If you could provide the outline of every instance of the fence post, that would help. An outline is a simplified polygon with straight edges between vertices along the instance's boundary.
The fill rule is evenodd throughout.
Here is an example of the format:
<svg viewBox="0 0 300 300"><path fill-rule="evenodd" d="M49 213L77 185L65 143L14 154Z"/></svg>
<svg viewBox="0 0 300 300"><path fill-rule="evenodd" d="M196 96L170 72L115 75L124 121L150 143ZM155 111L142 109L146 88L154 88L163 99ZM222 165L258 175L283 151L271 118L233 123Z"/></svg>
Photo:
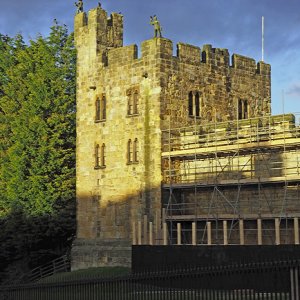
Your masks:
<svg viewBox="0 0 300 300"><path fill-rule="evenodd" d="M299 221L298 217L295 217L294 220L294 240L296 245L299 245Z"/></svg>
<svg viewBox="0 0 300 300"><path fill-rule="evenodd" d="M192 222L192 245L196 245L197 243L197 233L196 226L196 222Z"/></svg>
<svg viewBox="0 0 300 300"><path fill-rule="evenodd" d="M240 245L244 245L245 244L244 235L244 221L245 220L241 219L239 221L239 231L240 241Z"/></svg>
<svg viewBox="0 0 300 300"><path fill-rule="evenodd" d="M177 223L177 245L181 245L181 223Z"/></svg>
<svg viewBox="0 0 300 300"><path fill-rule="evenodd" d="M167 225L165 221L163 224L163 245L168 245L167 236Z"/></svg>
<svg viewBox="0 0 300 300"><path fill-rule="evenodd" d="M208 221L207 224L207 244L210 245L211 245L212 242L211 237L211 222Z"/></svg>
<svg viewBox="0 0 300 300"><path fill-rule="evenodd" d="M142 225L141 221L138 221L138 245L141 245L142 243Z"/></svg>
<svg viewBox="0 0 300 300"><path fill-rule="evenodd" d="M262 245L262 221L259 217L259 219L257 219L257 239L258 245Z"/></svg>
<svg viewBox="0 0 300 300"><path fill-rule="evenodd" d="M156 244L160 245L161 239L161 218L160 213L157 209L156 211L155 214L155 229L154 227L155 233L154 231L155 244L158 245Z"/></svg>
<svg viewBox="0 0 300 300"><path fill-rule="evenodd" d="M279 218L275 218L275 243L276 245L280 245L280 222Z"/></svg>
<svg viewBox="0 0 300 300"><path fill-rule="evenodd" d="M146 244L147 246L148 242L148 229L147 231L148 227L147 229L148 225L148 220L147 215L144 215L143 224L143 244Z"/></svg>
<svg viewBox="0 0 300 300"><path fill-rule="evenodd" d="M149 222L149 245L153 245L153 223L151 222Z"/></svg>
<svg viewBox="0 0 300 300"><path fill-rule="evenodd" d="M225 220L223 220L223 231L224 245L228 245L228 241L227 228L227 221Z"/></svg>
<svg viewBox="0 0 300 300"><path fill-rule="evenodd" d="M134 220L132 223L132 244L135 245L136 245L136 224Z"/></svg>

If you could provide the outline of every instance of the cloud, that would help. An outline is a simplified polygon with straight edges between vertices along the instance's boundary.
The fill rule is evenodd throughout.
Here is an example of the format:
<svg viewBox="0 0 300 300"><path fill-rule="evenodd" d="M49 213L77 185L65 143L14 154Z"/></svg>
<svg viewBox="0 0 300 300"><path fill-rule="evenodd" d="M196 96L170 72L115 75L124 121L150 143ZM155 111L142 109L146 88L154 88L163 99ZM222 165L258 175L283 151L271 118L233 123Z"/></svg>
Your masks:
<svg viewBox="0 0 300 300"><path fill-rule="evenodd" d="M298 82L296 82L290 85L287 92L288 95L300 97L300 81Z"/></svg>

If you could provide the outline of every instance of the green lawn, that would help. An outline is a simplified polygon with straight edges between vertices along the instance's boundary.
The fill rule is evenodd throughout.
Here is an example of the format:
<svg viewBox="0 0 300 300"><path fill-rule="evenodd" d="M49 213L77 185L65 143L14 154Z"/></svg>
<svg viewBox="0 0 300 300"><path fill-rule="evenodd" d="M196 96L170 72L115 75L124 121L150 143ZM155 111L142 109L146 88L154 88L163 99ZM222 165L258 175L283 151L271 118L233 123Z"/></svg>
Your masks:
<svg viewBox="0 0 300 300"><path fill-rule="evenodd" d="M125 275L127 275L131 273L131 269L130 268L122 267L100 267L98 268L91 268L85 269L69 272L59 273L40 280L39 283L49 283L62 282L78 280L85 279L89 279L115 277Z"/></svg>

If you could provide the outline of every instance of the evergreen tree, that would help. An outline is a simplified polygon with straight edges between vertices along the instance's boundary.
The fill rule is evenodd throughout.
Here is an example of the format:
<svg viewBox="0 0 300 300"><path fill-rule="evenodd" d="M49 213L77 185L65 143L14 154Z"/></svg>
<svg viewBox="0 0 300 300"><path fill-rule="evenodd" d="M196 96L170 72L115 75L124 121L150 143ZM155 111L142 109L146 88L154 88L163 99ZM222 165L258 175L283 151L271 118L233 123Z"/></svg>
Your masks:
<svg viewBox="0 0 300 300"><path fill-rule="evenodd" d="M5 206L6 200L5 201L6 195L6 182L4 179L4 170L3 166L7 155L7 151L11 143L11 121L13 120L18 108L17 103L14 103L14 105L9 107L6 102L8 97L5 97L5 87L9 84L10 80L9 75L9 70L13 68L17 63L16 54L24 49L24 45L23 40L21 35L17 35L15 38L11 38L5 35L0 35L0 217L5 214L9 211L9 207Z"/></svg>
<svg viewBox="0 0 300 300"><path fill-rule="evenodd" d="M0 235L0 259L4 258L8 261L25 258L29 259L28 265L34 265L33 261L44 252L50 257L49 253L55 253L63 252L69 244L75 228L75 92L76 58L73 39L73 34L68 34L67 28L56 23L51 28L50 36L45 39L41 36L25 45L20 35L15 38L0 35L0 128L1 132L0 153L1 172L0 177L0 222L3 230ZM8 235L15 230L14 236Z"/></svg>

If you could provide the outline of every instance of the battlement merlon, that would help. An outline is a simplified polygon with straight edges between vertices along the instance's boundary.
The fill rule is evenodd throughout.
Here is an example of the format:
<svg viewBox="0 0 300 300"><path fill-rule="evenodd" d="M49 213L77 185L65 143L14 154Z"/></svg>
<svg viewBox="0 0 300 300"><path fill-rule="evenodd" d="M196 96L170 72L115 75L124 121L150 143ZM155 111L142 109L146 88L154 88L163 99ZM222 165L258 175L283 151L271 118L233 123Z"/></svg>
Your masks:
<svg viewBox="0 0 300 300"><path fill-rule="evenodd" d="M129 56L129 62L133 59L137 59L137 50L136 46L131 46L123 47L123 18L122 14L112 13L108 19L106 10L98 7L88 11L88 16L84 12L76 14L75 19L75 40L77 51L81 48L90 48L83 50L89 53L89 58L98 57L102 61L104 65L112 64L114 59L120 57L124 59ZM153 38L142 42L141 48L141 58L146 60L155 58L170 59L176 59L180 62L198 66L202 64L227 67L237 71L246 72L253 75L262 75L266 80L270 80L271 74L271 65L261 61L257 63L253 58L248 57L237 54L232 54L232 64L230 64L230 55L228 49L218 48L214 48L209 44L203 45L202 48L184 43L178 43L177 48L177 56L173 58L173 42L165 38ZM108 55L109 51L118 47L119 50Z"/></svg>
<svg viewBox="0 0 300 300"><path fill-rule="evenodd" d="M74 31L75 41L76 47L80 46L84 40L89 43L91 42L96 45L101 45L107 48L115 48L123 46L123 15L116 13L112 13L108 19L107 12L100 7L92 9L88 12L88 15L84 12L76 14L74 24Z"/></svg>

